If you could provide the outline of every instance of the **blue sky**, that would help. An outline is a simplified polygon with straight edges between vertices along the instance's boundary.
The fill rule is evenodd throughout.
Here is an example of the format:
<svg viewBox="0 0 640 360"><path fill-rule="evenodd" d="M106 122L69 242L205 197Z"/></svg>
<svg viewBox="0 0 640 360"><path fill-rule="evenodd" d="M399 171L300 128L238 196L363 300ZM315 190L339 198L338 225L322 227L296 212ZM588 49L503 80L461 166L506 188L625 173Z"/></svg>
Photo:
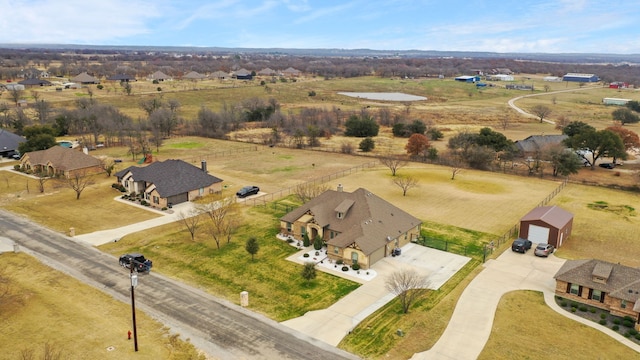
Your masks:
<svg viewBox="0 0 640 360"><path fill-rule="evenodd" d="M640 54L640 0L519 0L285 0L0 0L0 43L30 43L104 45L199 46L264 48L321 48L399 50L484 51L494 52L599 53Z"/></svg>

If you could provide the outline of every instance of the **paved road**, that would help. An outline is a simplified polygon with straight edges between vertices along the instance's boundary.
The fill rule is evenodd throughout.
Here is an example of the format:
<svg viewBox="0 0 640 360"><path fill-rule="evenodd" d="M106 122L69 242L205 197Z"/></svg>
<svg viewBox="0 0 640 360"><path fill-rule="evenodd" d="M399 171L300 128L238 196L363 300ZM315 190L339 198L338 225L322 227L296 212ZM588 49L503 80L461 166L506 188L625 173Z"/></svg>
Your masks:
<svg viewBox="0 0 640 360"><path fill-rule="evenodd" d="M197 347L217 359L357 359L355 356L292 330L267 318L193 288L153 273L141 276L136 292L136 306L190 340ZM35 256L44 263L103 291L124 302L129 302L130 284L127 270L118 266L117 259L83 242L79 242L4 211L0 209L0 233L18 244L22 250Z"/></svg>

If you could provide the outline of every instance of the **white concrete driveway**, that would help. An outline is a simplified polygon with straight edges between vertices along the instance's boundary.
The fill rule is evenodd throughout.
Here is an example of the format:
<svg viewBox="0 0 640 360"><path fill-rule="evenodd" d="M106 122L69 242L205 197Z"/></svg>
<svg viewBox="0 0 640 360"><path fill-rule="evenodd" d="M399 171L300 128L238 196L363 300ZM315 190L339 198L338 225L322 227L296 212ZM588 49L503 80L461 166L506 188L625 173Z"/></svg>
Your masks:
<svg viewBox="0 0 640 360"><path fill-rule="evenodd" d="M335 346L359 323L394 298L395 296L386 289L385 284L386 277L399 269L410 268L429 278L430 288L437 289L466 264L470 258L413 244L408 244L403 247L401 256L384 258L372 266L378 275L373 279L364 283L360 287L326 309L308 312L303 316L282 322L284 325L327 343ZM290 256L289 260L297 262L298 254Z"/></svg>

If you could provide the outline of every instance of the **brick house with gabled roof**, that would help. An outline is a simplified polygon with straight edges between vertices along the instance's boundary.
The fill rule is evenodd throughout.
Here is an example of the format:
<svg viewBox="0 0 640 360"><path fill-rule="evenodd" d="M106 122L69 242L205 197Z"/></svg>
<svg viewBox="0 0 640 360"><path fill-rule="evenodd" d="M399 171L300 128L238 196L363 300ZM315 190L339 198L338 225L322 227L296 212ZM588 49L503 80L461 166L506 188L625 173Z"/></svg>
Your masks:
<svg viewBox="0 0 640 360"><path fill-rule="evenodd" d="M222 192L222 180L207 173L206 168L206 163L203 162L201 168L195 166L181 160L172 159L160 162L155 162L143 167L133 166L120 171L115 174L118 180L129 193L144 194L144 198L154 207L161 208L168 207L209 194Z"/></svg>
<svg viewBox="0 0 640 360"><path fill-rule="evenodd" d="M25 153L20 160L22 169L29 170L38 173L44 172L50 176L63 176L67 178L74 176L74 174L87 175L95 174L103 172L102 163L99 159L77 150L56 145L48 149L44 150L29 152Z"/></svg>
<svg viewBox="0 0 640 360"><path fill-rule="evenodd" d="M595 259L584 259L582 260L567 260L554 276L556 280L556 288L555 293L559 296L581 303L608 310L612 315L621 317L629 316L635 320L635 329L640 331L640 269Z"/></svg>
<svg viewBox="0 0 640 360"><path fill-rule="evenodd" d="M361 268L366 269L385 257L392 255L394 249L405 245L420 236L421 220L409 214L363 188L358 189L351 193L343 191L342 186L338 186L338 191L332 190L327 191L287 214L281 218L281 233L301 240L306 233L312 242L317 236L321 237L327 246L327 257L334 261L341 260L346 264L351 264L357 263Z"/></svg>

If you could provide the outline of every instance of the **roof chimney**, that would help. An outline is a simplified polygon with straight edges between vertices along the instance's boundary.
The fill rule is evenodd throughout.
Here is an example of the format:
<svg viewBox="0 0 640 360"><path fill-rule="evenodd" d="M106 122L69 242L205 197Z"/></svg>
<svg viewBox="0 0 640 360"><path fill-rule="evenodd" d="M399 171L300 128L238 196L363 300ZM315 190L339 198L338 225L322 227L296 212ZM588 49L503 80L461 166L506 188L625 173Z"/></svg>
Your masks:
<svg viewBox="0 0 640 360"><path fill-rule="evenodd" d="M343 186L342 184L338 184L337 189L338 192L343 192Z"/></svg>
<svg viewBox="0 0 640 360"><path fill-rule="evenodd" d="M207 173L207 165L206 160L201 160L201 170L206 173Z"/></svg>

